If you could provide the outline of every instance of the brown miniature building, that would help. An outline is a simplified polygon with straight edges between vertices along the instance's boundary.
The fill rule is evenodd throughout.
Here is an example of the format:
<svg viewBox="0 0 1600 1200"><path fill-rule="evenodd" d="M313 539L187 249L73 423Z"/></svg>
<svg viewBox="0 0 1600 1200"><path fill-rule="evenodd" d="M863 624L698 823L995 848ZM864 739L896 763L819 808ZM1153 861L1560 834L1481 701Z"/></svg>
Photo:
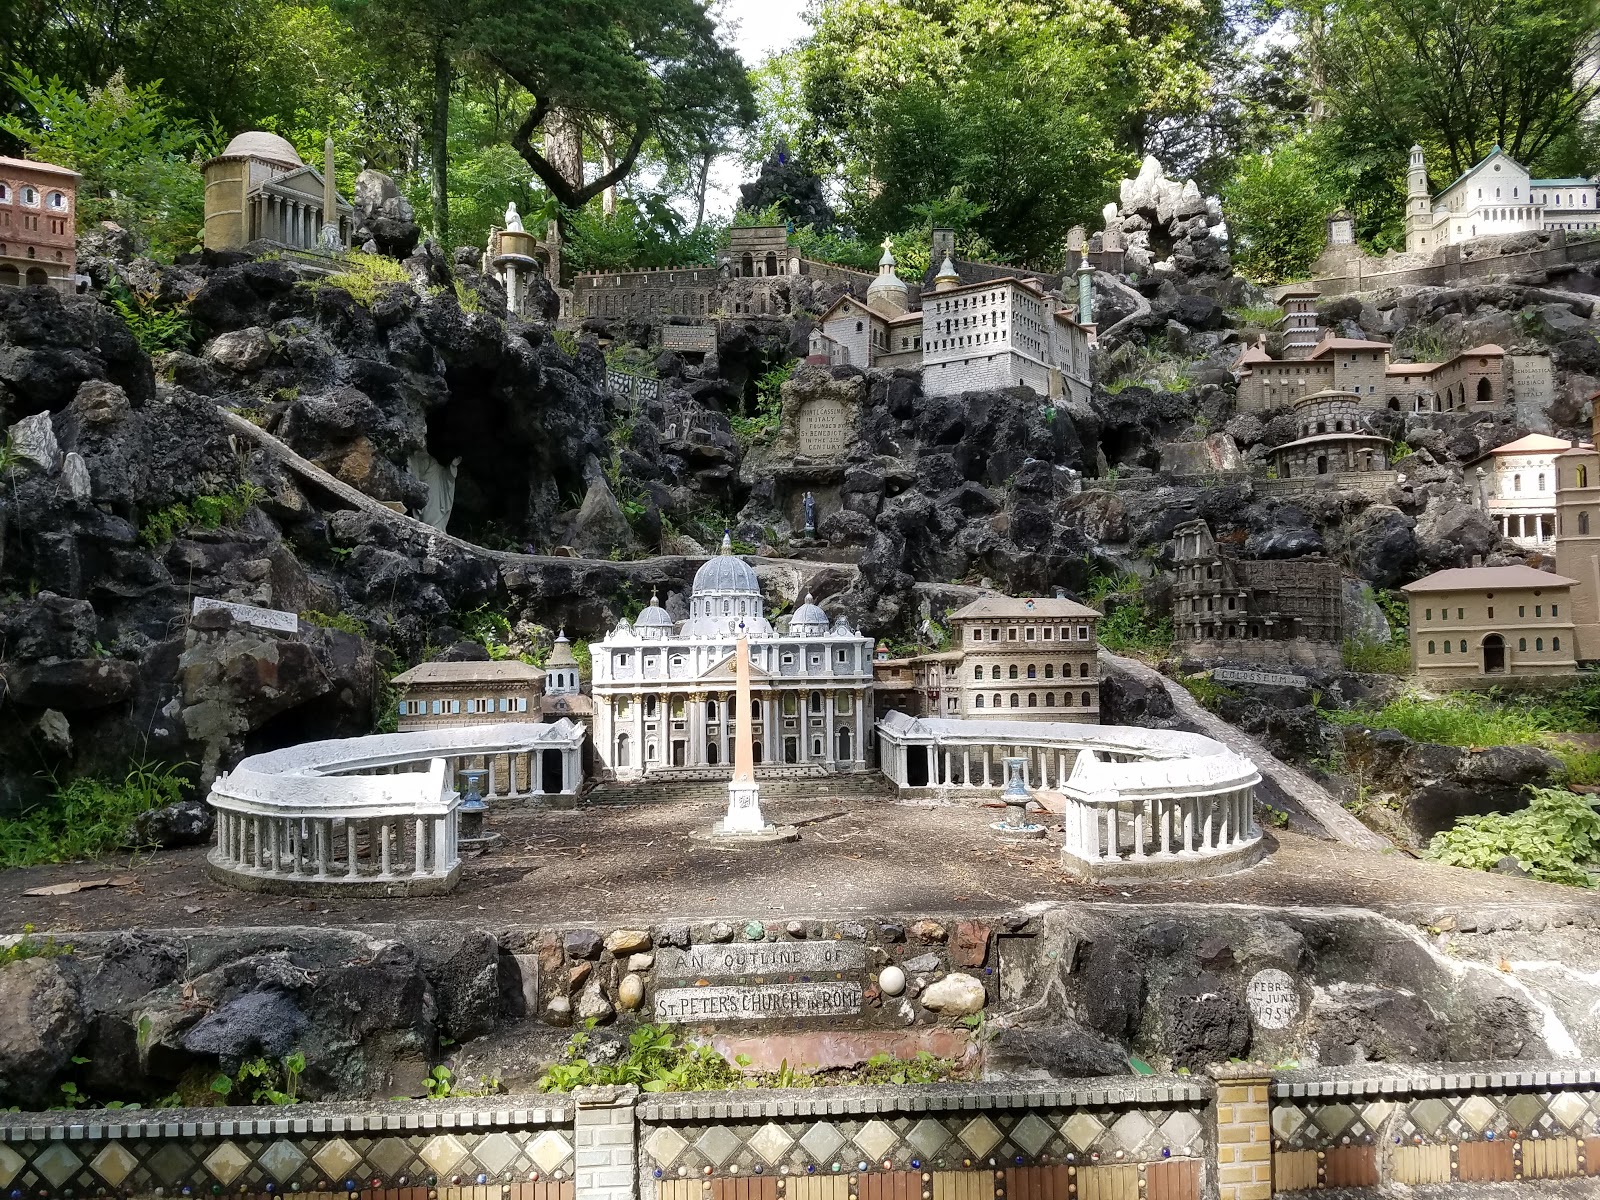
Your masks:
<svg viewBox="0 0 1600 1200"><path fill-rule="evenodd" d="M1509 676L1575 674L1576 643L1573 607L1574 579L1522 565L1456 568L1436 572L1404 587L1410 605L1410 635L1414 673L1430 682L1458 686L1483 686Z"/></svg>
<svg viewBox="0 0 1600 1200"><path fill-rule="evenodd" d="M401 689L398 730L404 732L449 726L515 722L540 722L543 718L541 702L546 672L517 660L495 661L428 662L397 675L392 682Z"/></svg>
<svg viewBox="0 0 1600 1200"><path fill-rule="evenodd" d="M961 654L957 661L935 663L942 681L946 665L955 666L956 678L947 682L942 701L933 716L1088 723L1099 723L1099 684L1096 629L1101 612L1066 598L985 596L949 614L948 620ZM949 704L959 694L959 711Z"/></svg>
<svg viewBox="0 0 1600 1200"><path fill-rule="evenodd" d="M1582 661L1600 661L1600 452L1594 444L1572 448L1556 458L1556 513L1555 566L1558 573L1577 581L1572 590L1571 600L1576 642L1576 658ZM1594 420L1595 431L1600 435L1600 412ZM1590 401L1600 402L1599 392Z"/></svg>
<svg viewBox="0 0 1600 1200"><path fill-rule="evenodd" d="M0 286L51 286L63 291L74 291L76 284L76 187L79 174L66 168L31 160L0 157Z"/></svg>

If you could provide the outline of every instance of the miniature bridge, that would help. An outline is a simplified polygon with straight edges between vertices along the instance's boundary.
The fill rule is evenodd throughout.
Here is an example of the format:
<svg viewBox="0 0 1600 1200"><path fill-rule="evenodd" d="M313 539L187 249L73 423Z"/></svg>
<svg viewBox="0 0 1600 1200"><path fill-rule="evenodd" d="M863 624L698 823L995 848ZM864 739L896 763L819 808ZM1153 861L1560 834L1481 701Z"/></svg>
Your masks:
<svg viewBox="0 0 1600 1200"><path fill-rule="evenodd" d="M583 778L579 756L586 730L564 718L551 724L523 722L465 726L313 742L249 757L214 782L208 799L217 816L217 838L207 864L220 881L245 890L313 895L418 895L448 892L460 875L458 794L453 785L458 769L479 768L489 772L485 798L522 799L538 795L574 795Z"/></svg>

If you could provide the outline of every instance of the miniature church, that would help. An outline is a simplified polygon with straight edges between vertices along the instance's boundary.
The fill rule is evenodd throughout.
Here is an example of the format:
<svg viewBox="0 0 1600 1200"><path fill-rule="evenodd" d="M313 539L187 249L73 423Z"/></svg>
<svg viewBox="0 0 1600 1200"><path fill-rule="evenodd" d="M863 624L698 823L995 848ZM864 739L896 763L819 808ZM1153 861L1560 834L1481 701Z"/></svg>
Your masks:
<svg viewBox="0 0 1600 1200"><path fill-rule="evenodd" d="M337 194L334 183L332 138L326 139L322 172L304 163L292 145L279 135L259 130L237 134L221 154L204 164L205 195L203 244L207 250L236 251L257 240L292 249L334 251L349 249L354 228L355 209Z"/></svg>

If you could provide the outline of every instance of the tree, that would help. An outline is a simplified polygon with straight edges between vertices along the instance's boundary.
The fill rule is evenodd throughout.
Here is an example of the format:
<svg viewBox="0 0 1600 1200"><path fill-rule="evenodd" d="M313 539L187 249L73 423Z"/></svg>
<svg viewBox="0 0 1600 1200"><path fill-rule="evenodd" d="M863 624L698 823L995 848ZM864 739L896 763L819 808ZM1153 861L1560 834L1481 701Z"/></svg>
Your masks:
<svg viewBox="0 0 1600 1200"><path fill-rule="evenodd" d="M1404 154L1412 143L1421 143L1453 177L1476 163L1497 145L1522 164L1538 168L1570 135L1600 94L1600 5L1569 0L1309 0L1298 10L1319 98L1347 140L1384 148L1403 170Z"/></svg>
<svg viewBox="0 0 1600 1200"><path fill-rule="evenodd" d="M1325 220L1339 202L1319 161L1304 149L1291 143L1272 153L1248 157L1223 195L1224 212L1234 247L1234 260L1245 274L1261 283L1277 283L1304 277L1325 245Z"/></svg>

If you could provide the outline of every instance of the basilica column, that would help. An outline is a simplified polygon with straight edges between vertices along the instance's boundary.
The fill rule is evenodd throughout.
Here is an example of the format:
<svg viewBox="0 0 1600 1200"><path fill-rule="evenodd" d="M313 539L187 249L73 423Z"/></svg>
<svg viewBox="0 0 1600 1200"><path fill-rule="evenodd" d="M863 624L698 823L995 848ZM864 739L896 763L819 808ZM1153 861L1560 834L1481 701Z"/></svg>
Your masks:
<svg viewBox="0 0 1600 1200"><path fill-rule="evenodd" d="M835 703L833 690L823 691L823 738L824 762L831 769L836 769L836 748L833 727L834 714L833 710Z"/></svg>

